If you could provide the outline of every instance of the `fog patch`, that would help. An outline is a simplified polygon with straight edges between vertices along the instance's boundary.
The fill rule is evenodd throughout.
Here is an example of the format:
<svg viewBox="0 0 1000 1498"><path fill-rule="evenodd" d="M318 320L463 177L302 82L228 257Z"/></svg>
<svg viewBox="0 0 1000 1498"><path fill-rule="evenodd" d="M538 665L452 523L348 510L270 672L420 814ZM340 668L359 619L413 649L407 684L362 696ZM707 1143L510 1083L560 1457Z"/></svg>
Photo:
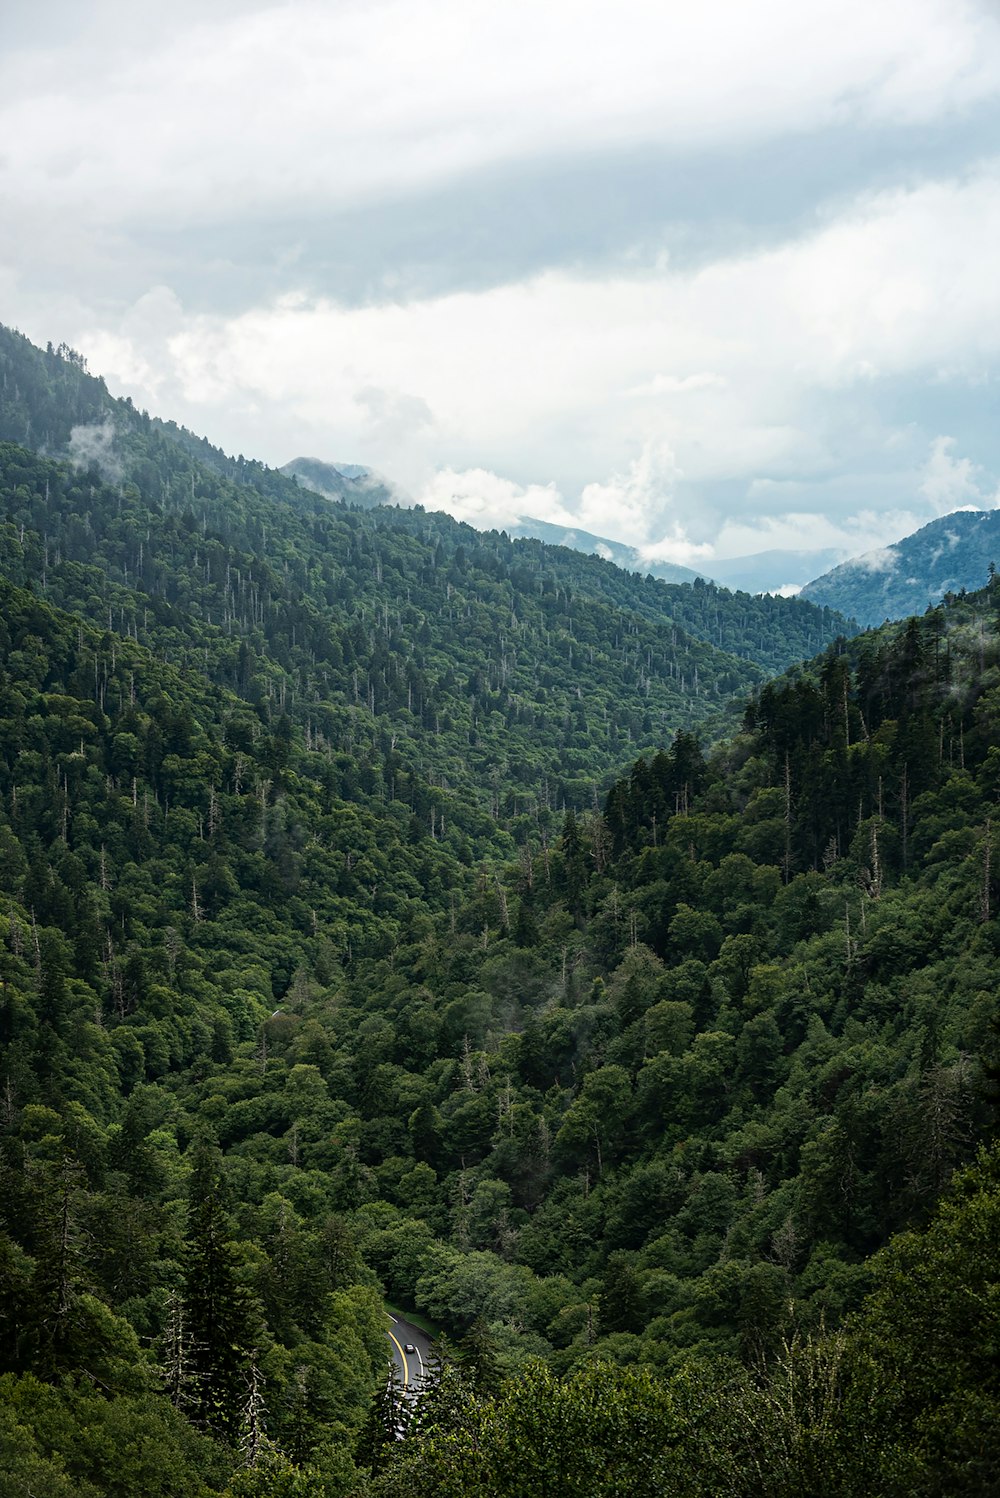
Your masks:
<svg viewBox="0 0 1000 1498"><path fill-rule="evenodd" d="M849 565L858 570L873 574L890 574L896 571L900 558L898 550L891 547L887 547L871 551L852 560Z"/></svg>
<svg viewBox="0 0 1000 1498"><path fill-rule="evenodd" d="M919 488L920 492L940 516L962 511L974 512L997 507L997 492L989 492L985 470L967 458L954 456L955 438L945 435L934 438Z"/></svg>
<svg viewBox="0 0 1000 1498"><path fill-rule="evenodd" d="M116 432L110 414L102 422L74 426L71 430L68 447L69 460L78 471L96 468L107 483L119 483L123 476L123 467L119 456L114 450Z"/></svg>
<svg viewBox="0 0 1000 1498"><path fill-rule="evenodd" d="M460 471L447 467L436 471L417 493L417 501L431 511L442 510L477 528L503 530L517 525L523 517L535 517L547 523L571 528L577 518L567 511L562 494L553 483L522 485L482 467Z"/></svg>

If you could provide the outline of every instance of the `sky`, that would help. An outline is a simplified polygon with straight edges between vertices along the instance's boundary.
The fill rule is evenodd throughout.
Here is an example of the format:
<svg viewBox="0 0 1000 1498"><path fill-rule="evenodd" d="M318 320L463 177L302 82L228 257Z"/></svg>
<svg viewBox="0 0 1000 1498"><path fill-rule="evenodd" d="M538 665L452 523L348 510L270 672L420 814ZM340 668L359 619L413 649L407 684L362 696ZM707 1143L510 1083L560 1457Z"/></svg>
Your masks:
<svg viewBox="0 0 1000 1498"><path fill-rule="evenodd" d="M778 549L832 549L843 557L885 546L942 513L1000 504L1000 0L555 0L214 0L210 8L183 0L9 0L0 64L0 319L39 341L70 342L115 391L227 448L278 465L300 455L372 465L424 503L485 527L532 515L636 545L646 557L711 569L711 559Z"/></svg>

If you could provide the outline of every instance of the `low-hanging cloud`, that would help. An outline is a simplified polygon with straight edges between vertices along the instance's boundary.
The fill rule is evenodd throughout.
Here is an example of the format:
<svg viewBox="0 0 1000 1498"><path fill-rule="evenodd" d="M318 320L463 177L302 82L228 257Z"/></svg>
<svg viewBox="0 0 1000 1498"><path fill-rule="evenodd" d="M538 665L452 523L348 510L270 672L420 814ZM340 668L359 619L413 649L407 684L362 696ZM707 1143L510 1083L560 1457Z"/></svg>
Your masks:
<svg viewBox="0 0 1000 1498"><path fill-rule="evenodd" d="M647 444L622 473L585 485L577 501L571 503L555 484L519 484L486 469L439 470L423 486L417 498L427 508L442 509L476 526L504 529L530 518L635 546L643 562L670 561L685 564L714 555L711 544L692 541L680 521L671 515L678 472L673 454L666 444ZM599 546L598 554L611 554Z"/></svg>
<svg viewBox="0 0 1000 1498"><path fill-rule="evenodd" d="M667 442L646 442L639 455L631 461L625 470L602 482L592 482L584 486L576 509L577 523L586 530L634 545L642 549L661 540L675 502L676 488L681 475L674 452Z"/></svg>
<svg viewBox="0 0 1000 1498"><path fill-rule="evenodd" d="M404 391L411 412L433 413L433 426L409 423L428 467L506 469L578 494L599 475L628 474L637 454L669 447L686 486L822 473L851 451L886 465L913 440L878 416L878 396L893 380L927 378L945 366L954 387L1000 355L1000 286L980 246L1000 240L1000 160L960 183L936 182L858 200L813 231L757 253L734 255L693 271L653 263L605 274L555 270L487 290L346 307L325 296L283 296L234 317L194 315L161 297L174 323L147 344L159 370L168 361L180 396L213 412L229 445L248 449L248 436L275 461L287 461L277 436L296 423L295 447L348 452L391 472L391 452L359 450L377 423L367 391ZM144 368L147 332L127 319L117 344L93 329L80 342L97 367L126 379ZM970 477L946 445L923 476L925 501L954 506ZM607 509L602 477L584 507ZM414 488L422 475L403 472L399 480ZM655 541L655 527L632 540Z"/></svg>
<svg viewBox="0 0 1000 1498"><path fill-rule="evenodd" d="M123 474L121 459L115 449L116 432L112 418L108 415L102 422L74 426L71 431L68 446L68 457L77 470L96 468L106 482L114 484L121 481Z"/></svg>
<svg viewBox="0 0 1000 1498"><path fill-rule="evenodd" d="M897 571L900 559L899 551L891 547L886 547L873 550L858 556L852 559L852 566L860 571L875 575L885 574L890 575Z"/></svg>
<svg viewBox="0 0 1000 1498"><path fill-rule="evenodd" d="M507 529L526 517L572 527L578 521L566 508L564 498L554 484L521 484L484 468L462 469L442 468L431 475L417 492L416 500L429 510L442 510L480 529Z"/></svg>
<svg viewBox="0 0 1000 1498"><path fill-rule="evenodd" d="M934 439L918 490L939 517L960 510L979 510L996 508L1000 500L1000 491L987 485L982 468L967 457L955 456L956 440L949 435L939 435Z"/></svg>
<svg viewBox="0 0 1000 1498"><path fill-rule="evenodd" d="M229 447L280 464L299 451L363 463L389 475L423 503L479 525L509 525L526 515L635 545L646 559L696 564L766 550L836 549L844 558L882 548L950 509L996 505L996 479L970 446L968 423L960 441L902 416L897 390L949 388L965 397L1000 356L1000 286L981 244L1000 242L1000 159L981 162L962 179L930 181L846 200L803 231L754 251L736 251L693 269L650 254L628 265L551 269L507 284L409 299L388 295L356 307L300 290L281 294L235 316L190 309L166 286L146 295L114 326L67 333L120 388Z"/></svg>

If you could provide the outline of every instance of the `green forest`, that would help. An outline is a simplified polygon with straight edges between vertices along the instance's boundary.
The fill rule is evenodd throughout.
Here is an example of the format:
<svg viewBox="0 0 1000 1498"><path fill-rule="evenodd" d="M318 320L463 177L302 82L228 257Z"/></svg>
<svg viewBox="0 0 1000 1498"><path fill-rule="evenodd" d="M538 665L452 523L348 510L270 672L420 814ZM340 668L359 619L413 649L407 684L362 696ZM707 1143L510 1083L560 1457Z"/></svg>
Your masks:
<svg viewBox="0 0 1000 1498"><path fill-rule="evenodd" d="M417 508L350 508L113 398L70 348L41 350L0 329L0 1488L14 1498L388 1498L414 1489L458 1495L976 1495L1000 1492L1000 1003L1000 583L874 632L808 603L646 579L568 550L476 530ZM439 1363L426 1394L407 1402L388 1378L387 1302L433 1327Z"/></svg>

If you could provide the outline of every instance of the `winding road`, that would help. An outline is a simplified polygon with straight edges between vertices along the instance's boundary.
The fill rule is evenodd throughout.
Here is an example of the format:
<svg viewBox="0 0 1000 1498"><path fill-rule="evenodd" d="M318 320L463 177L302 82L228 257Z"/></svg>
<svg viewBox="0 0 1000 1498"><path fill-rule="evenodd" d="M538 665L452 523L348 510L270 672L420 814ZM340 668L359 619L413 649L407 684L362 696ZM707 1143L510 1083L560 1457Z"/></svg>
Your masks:
<svg viewBox="0 0 1000 1498"><path fill-rule="evenodd" d="M424 1376L430 1361L430 1340L424 1332L406 1320L390 1315L390 1328L388 1332L392 1358L401 1386L407 1395L419 1393L423 1386ZM411 1346L415 1351L406 1351Z"/></svg>

